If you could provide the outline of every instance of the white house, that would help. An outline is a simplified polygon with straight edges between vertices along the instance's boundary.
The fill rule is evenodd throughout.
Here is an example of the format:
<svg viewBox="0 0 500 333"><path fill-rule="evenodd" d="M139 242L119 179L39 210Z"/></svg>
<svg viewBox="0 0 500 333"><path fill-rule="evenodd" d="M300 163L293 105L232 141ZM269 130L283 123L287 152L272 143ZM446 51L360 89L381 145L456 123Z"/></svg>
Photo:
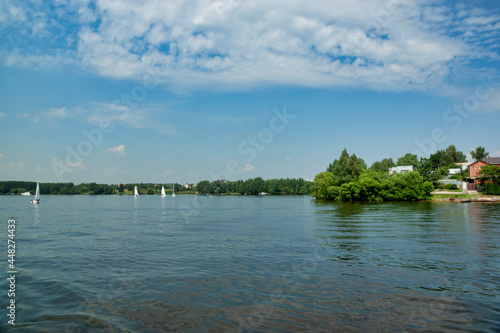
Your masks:
<svg viewBox="0 0 500 333"><path fill-rule="evenodd" d="M459 174L461 172L461 168L450 168L449 171L449 175Z"/></svg>
<svg viewBox="0 0 500 333"><path fill-rule="evenodd" d="M413 171L413 166L399 166L395 167L389 168L389 174L402 173L410 172Z"/></svg>

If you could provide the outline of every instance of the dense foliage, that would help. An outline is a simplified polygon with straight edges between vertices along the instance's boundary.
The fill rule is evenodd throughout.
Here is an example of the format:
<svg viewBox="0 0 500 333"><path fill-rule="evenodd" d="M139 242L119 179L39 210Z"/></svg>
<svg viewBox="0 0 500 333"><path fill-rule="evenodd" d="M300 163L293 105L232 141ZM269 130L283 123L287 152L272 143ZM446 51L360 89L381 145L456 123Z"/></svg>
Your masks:
<svg viewBox="0 0 500 333"><path fill-rule="evenodd" d="M75 186L73 183L40 183L40 195L55 194L93 194L97 195L102 194L119 194L132 193L134 189L134 186L137 186L140 194L159 194L161 190L161 185L165 186L167 192L171 189L171 184L160 184L146 183L119 185L98 184L94 182L92 183L83 183ZM0 194L18 194L29 191L33 195L36 188L36 182L14 181L0 181ZM179 184L175 184L176 192L191 191L193 190L185 188Z"/></svg>
<svg viewBox="0 0 500 333"><path fill-rule="evenodd" d="M481 160L487 157L489 157L489 153L485 151L485 148L481 146L480 146L475 149L476 150L471 150L470 153L472 157L475 161Z"/></svg>
<svg viewBox="0 0 500 333"><path fill-rule="evenodd" d="M330 164L325 172L318 173L315 178L314 185L312 188L312 195L318 199L345 201L401 201L425 199L429 199L434 188L433 183L424 181L424 177L416 171L400 174L388 175L388 168L394 166L392 159L384 159L380 162L376 162L367 170L363 160L356 157L356 155L349 155L345 149L339 159ZM411 165L419 163L415 155L407 154L398 160L398 165L401 163L407 163Z"/></svg>
<svg viewBox="0 0 500 333"><path fill-rule="evenodd" d="M298 179L276 179L264 180L259 177L254 179L242 180L231 182L218 180L210 182L205 180L190 188L186 188L179 184L174 184L176 193L193 193L198 192L203 194L207 193L214 194L244 194L255 195L261 192L265 192L271 194L310 194L313 183L300 178ZM90 194L94 195L107 194L132 194L135 186L137 186L140 195L148 194L149 195L160 194L163 185L167 193L171 192L172 184L159 184L147 183L110 185L93 183L84 183L77 185L70 183L40 183L40 195L54 194ZM28 191L33 195L36 188L36 182L12 181L0 181L0 194L20 194Z"/></svg>
<svg viewBox="0 0 500 333"><path fill-rule="evenodd" d="M210 182L207 180L202 181L197 184L197 190L199 193L222 194L241 194L256 195L262 192L268 193L272 195L309 194L313 183L305 180L301 178L297 179L276 179L264 180L259 177L246 180L240 180L233 182L219 180Z"/></svg>
<svg viewBox="0 0 500 333"><path fill-rule="evenodd" d="M485 194L490 195L500 195L500 167L495 165L486 165L488 166L483 166L481 172L481 176L485 178L482 179L488 182L484 183L480 184L484 187Z"/></svg>

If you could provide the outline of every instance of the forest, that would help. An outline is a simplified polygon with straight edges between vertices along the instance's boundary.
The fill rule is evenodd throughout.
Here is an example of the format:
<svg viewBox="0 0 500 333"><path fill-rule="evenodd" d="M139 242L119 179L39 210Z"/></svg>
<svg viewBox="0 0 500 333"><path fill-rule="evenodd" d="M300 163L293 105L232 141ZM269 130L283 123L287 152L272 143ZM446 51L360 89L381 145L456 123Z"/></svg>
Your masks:
<svg viewBox="0 0 500 333"><path fill-rule="evenodd" d="M264 180L259 177L246 180L240 180L233 182L219 180L210 182L207 180L202 181L197 184L197 190L199 193L220 194L239 194L256 195L263 192L273 195L283 195L310 194L314 182L307 181L301 178L295 179L285 178Z"/></svg>
<svg viewBox="0 0 500 333"><path fill-rule="evenodd" d="M133 193L134 187L137 186L140 194L160 194L162 186L165 186L166 192L171 191L172 183L166 184L143 183L111 185L105 184L98 184L94 182L92 183L83 183L76 185L73 183L40 183L40 194L45 195L49 194L54 195L86 194L90 195L113 194L129 194ZM34 194L36 187L36 182L16 181L0 181L0 194L20 194L28 191L32 194ZM180 184L175 184L175 192L188 193L192 193L193 189L185 188Z"/></svg>
<svg viewBox="0 0 500 333"><path fill-rule="evenodd" d="M181 194L191 194L195 193L208 194L242 194L255 195L264 192L275 195L304 194L310 194L313 183L302 179L274 179L266 180L259 177L253 179L233 181L218 180L210 182L206 180L200 182L196 185L192 185L185 187L180 184L174 184L176 193ZM165 184L143 183L117 184L119 185L98 184L94 182L92 183L84 183L76 185L73 183L40 183L40 195L61 195L84 194L89 195L132 194L136 185L140 195L151 195L160 194L163 185L167 193L171 193L172 183ZM36 182L16 181L0 181L0 194L7 195L18 194L29 192L33 195L36 188Z"/></svg>

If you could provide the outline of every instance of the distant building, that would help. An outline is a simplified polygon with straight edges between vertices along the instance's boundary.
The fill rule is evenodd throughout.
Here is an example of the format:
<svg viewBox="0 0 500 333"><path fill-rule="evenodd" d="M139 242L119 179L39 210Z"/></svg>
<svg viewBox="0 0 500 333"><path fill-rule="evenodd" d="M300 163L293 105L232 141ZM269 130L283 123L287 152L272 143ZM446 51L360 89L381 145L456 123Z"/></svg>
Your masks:
<svg viewBox="0 0 500 333"><path fill-rule="evenodd" d="M460 168L451 168L449 169L449 173L450 177L452 175L458 174L460 173L462 169Z"/></svg>
<svg viewBox="0 0 500 333"><path fill-rule="evenodd" d="M184 184L182 187L187 189L191 189L192 187L193 186L189 184Z"/></svg>
<svg viewBox="0 0 500 333"><path fill-rule="evenodd" d="M399 166L395 167L389 168L389 174L402 173L410 172L413 171L413 166Z"/></svg>
<svg viewBox="0 0 500 333"><path fill-rule="evenodd" d="M462 171L463 170L467 170L469 165L472 163L454 163L457 165L461 166Z"/></svg>
<svg viewBox="0 0 500 333"><path fill-rule="evenodd" d="M484 166L489 165L495 165L500 166L500 157L490 157L471 163L468 168L469 176L467 179L467 186L468 190L477 190L477 186L481 178L481 171Z"/></svg>

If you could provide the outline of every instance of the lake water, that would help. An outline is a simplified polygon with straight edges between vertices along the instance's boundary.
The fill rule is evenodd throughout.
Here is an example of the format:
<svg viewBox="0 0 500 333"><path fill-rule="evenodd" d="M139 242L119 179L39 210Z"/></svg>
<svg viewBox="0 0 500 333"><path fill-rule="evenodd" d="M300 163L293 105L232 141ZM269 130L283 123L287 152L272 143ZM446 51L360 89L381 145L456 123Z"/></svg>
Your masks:
<svg viewBox="0 0 500 333"><path fill-rule="evenodd" d="M188 195L174 198L153 196L43 196L40 205L30 205L30 197L0 196L0 209L4 232L1 251L3 267L7 272L7 219L16 218L16 327L8 327L6 313L8 283L2 278L3 310L0 329L15 332L266 332L416 332L421 330L448 332L500 332L500 205L481 203L323 203L306 196L270 196L266 197L226 196L210 198Z"/></svg>

